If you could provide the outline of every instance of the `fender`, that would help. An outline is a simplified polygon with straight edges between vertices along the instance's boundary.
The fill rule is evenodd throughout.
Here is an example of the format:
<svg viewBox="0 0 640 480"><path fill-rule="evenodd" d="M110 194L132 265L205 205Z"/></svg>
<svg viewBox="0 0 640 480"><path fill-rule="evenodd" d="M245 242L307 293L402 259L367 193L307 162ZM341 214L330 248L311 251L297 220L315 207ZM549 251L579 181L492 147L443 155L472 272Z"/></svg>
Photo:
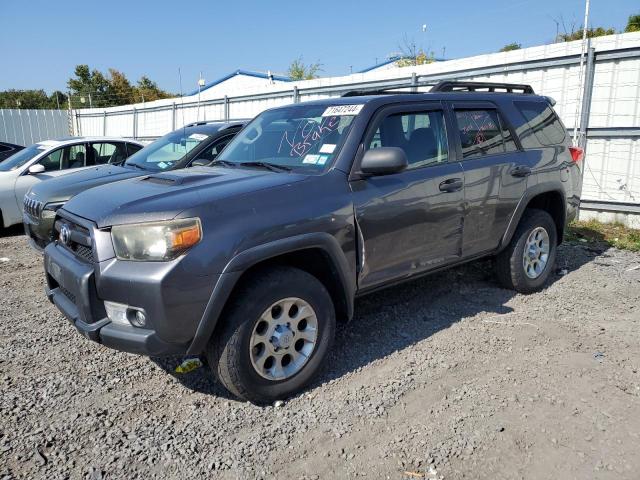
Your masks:
<svg viewBox="0 0 640 480"><path fill-rule="evenodd" d="M562 224L564 225L566 220L566 197L564 189L561 182L551 181L553 182L545 182L528 187L526 191L520 200L510 220L507 228L501 240L498 250L498 253L508 246L522 217L527 206L532 199L538 195L551 192L560 194L562 198L563 206L562 210L563 214ZM558 232L558 239L562 239L563 232Z"/></svg>
<svg viewBox="0 0 640 480"><path fill-rule="evenodd" d="M214 331L224 307L239 279L246 270L260 262L280 255L310 248L320 248L329 256L340 279L346 298L348 317L352 317L354 309L355 286L355 275L350 273L349 264L337 240L331 234L319 232L315 233L304 234L277 240L250 248L238 254L229 261L220 275L208 302L193 339L187 351L187 355L199 355L205 348Z"/></svg>

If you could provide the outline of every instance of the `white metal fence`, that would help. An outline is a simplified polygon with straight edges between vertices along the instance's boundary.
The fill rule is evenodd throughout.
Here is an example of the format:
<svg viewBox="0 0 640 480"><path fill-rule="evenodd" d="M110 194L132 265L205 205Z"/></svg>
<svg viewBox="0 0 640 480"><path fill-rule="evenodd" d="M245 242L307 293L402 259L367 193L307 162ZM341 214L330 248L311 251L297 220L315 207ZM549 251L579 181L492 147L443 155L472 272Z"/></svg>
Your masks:
<svg viewBox="0 0 640 480"><path fill-rule="evenodd" d="M584 180L583 206L622 212L640 213L640 33L629 33L592 39L584 72L586 88L580 89L580 62L581 42L562 43L416 66L345 76L264 86L258 89L232 89L223 98L208 98L204 91L200 103L194 96L100 110L96 109L76 111L76 129L83 135L115 135L142 138L157 137L188 123L200 120L217 120L249 118L268 108L303 101L338 96L350 90L368 90L393 87L405 87L417 90L425 90L437 81L451 79L524 83L532 85L537 93L551 96L557 101L556 110L570 130L578 119L582 143L587 146L586 169Z"/></svg>
<svg viewBox="0 0 640 480"><path fill-rule="evenodd" d="M43 140L67 136L74 133L70 129L69 112L62 110L0 109L0 140L21 145L28 146Z"/></svg>

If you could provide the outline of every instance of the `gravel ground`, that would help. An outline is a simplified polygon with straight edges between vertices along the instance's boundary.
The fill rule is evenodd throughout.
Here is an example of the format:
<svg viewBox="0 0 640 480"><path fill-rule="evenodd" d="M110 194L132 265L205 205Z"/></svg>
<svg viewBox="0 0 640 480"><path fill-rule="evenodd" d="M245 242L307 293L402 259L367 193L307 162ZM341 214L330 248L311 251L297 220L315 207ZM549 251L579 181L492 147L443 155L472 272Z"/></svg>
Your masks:
<svg viewBox="0 0 640 480"><path fill-rule="evenodd" d="M340 330L334 350L323 376L303 394L278 406L262 408L230 399L203 368L179 378L169 373L178 359L157 360L112 351L82 338L44 297L41 258L29 250L23 237L14 231L0 238L0 272L0 478L286 478L303 479L352 478L503 479L639 478L640 457L640 255L590 244L564 245L559 252L558 272L544 291L527 297L497 287L488 262L476 263L385 291L357 301L355 320Z"/></svg>

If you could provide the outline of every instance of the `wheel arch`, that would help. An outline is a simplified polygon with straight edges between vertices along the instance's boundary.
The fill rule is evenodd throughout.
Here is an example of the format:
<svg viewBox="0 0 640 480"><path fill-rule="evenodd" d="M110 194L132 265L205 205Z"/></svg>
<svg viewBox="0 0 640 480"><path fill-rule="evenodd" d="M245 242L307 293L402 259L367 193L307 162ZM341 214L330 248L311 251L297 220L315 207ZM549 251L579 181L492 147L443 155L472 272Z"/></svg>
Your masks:
<svg viewBox="0 0 640 480"><path fill-rule="evenodd" d="M506 248L509 244L524 213L527 209L534 208L543 210L550 214L554 221L557 231L557 240L558 244L562 243L564 234L566 219L566 196L561 184L552 182L540 184L530 187L520 201L512 216L506 231L501 241L499 250Z"/></svg>
<svg viewBox="0 0 640 480"><path fill-rule="evenodd" d="M224 309L232 295L242 286L243 282L261 270L273 266L291 266L310 273L320 280L327 289L333 300L337 319L349 319L353 316L355 292L355 273L351 274L349 264L337 240L327 233L310 233L279 240L251 248L236 255L226 266L215 287L187 353L196 355L202 352L213 335L220 318L224 313Z"/></svg>

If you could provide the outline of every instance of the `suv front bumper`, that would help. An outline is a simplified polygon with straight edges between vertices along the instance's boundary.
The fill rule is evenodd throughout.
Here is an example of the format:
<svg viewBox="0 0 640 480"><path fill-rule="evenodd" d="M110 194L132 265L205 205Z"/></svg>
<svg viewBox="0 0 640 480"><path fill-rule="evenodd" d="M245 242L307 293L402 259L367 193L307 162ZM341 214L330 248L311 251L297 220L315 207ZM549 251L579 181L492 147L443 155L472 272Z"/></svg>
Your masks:
<svg viewBox="0 0 640 480"><path fill-rule="evenodd" d="M47 283L46 290L47 296L84 337L112 348L122 351L153 356L183 354L187 351L188 343L183 344L171 343L162 340L154 328L141 328L112 322L107 316L103 301L98 294L96 271L100 272L100 268L95 264L91 264L78 259L74 254L54 242L44 250L44 263ZM125 288L132 288L129 277L122 277L118 279ZM110 274L103 273L103 277ZM109 281L114 282L112 277ZM161 282L162 278L156 279Z"/></svg>
<svg viewBox="0 0 640 480"><path fill-rule="evenodd" d="M27 236L30 246L39 253L43 253L45 247L51 242L54 219L42 218L35 220L27 214L23 214L23 223L25 231L25 235Z"/></svg>

